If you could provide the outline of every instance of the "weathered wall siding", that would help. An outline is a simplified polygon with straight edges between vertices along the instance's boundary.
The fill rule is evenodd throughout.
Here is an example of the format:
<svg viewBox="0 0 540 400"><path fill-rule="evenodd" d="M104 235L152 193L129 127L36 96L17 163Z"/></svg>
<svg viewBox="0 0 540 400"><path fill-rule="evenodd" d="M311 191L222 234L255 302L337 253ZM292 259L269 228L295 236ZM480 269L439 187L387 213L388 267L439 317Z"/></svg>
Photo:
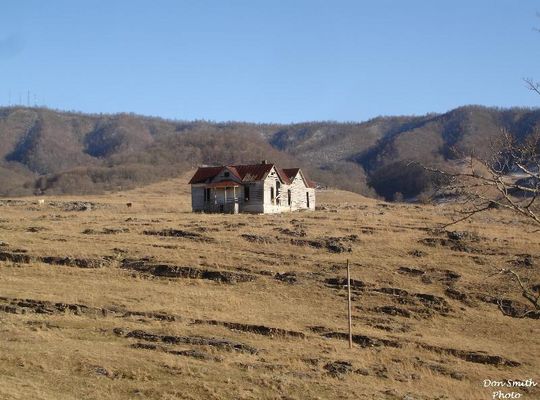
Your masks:
<svg viewBox="0 0 540 400"><path fill-rule="evenodd" d="M204 186L200 186L192 185L192 191L191 189L192 199L192 209L195 211L200 211L204 210L205 205L204 198Z"/></svg>
<svg viewBox="0 0 540 400"><path fill-rule="evenodd" d="M246 186L249 186L250 195L249 200L246 204L261 204L263 203L264 191L264 184L261 182L255 182L250 184L246 184ZM245 198L244 193L243 191L243 198Z"/></svg>
<svg viewBox="0 0 540 400"><path fill-rule="evenodd" d="M248 203L244 201L245 197L243 191L242 194L241 205L240 207L241 211L245 212L260 213L264 212L263 202L264 192L264 186L263 182L254 182L253 184L249 184L250 189L250 195Z"/></svg>
<svg viewBox="0 0 540 400"><path fill-rule="evenodd" d="M306 191L307 192L309 193L310 199L310 205L309 209L311 210L315 210L316 206L316 202L315 189L311 188L307 188Z"/></svg>
<svg viewBox="0 0 540 400"><path fill-rule="evenodd" d="M283 201L279 202L282 204L278 205L276 200L272 203L271 194L271 188L274 188L274 195L277 196L276 187L276 182L280 181L274 168L270 173L269 173L264 181L264 213L277 213L285 210L289 207L283 207ZM284 188L286 194L286 185L282 184L280 190L282 194Z"/></svg>
<svg viewBox="0 0 540 400"><path fill-rule="evenodd" d="M294 178L294 179L289 188L291 191L292 202L291 207L292 210L304 209L307 208L307 204L306 193L307 189L303 180L299 174ZM311 201L310 204L311 207Z"/></svg>
<svg viewBox="0 0 540 400"><path fill-rule="evenodd" d="M309 209L314 210L315 208L315 190L311 188L306 187L305 183L301 176L297 175L293 180L290 185L284 185L283 187L280 211L293 211L308 208L307 203L307 197L306 193L309 193L310 198L309 205ZM289 207L288 201L288 197L287 192L289 189L291 192L291 203Z"/></svg>

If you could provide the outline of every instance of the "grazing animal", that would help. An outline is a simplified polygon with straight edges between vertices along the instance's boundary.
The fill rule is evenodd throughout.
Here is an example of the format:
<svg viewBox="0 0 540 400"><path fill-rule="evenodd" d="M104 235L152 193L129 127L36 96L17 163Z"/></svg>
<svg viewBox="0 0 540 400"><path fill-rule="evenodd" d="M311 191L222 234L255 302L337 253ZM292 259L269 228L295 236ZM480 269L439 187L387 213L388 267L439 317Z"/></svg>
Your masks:
<svg viewBox="0 0 540 400"><path fill-rule="evenodd" d="M127 202L129 203L126 203L127 208L131 208L132 207L132 203L131 202Z"/></svg>

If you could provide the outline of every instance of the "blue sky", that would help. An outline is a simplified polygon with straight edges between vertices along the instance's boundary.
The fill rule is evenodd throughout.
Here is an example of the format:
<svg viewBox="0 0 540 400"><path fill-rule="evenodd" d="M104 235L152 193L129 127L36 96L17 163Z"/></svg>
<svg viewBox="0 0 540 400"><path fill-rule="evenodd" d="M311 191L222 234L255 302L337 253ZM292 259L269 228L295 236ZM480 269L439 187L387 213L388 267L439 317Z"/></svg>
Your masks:
<svg viewBox="0 0 540 400"><path fill-rule="evenodd" d="M538 106L540 99L525 88L522 78L540 78L540 33L533 29L540 27L540 2L527 0L377 1L259 0L174 1L162 0L80 0L4 0L0 14L0 104L26 102L30 90L30 103L61 109L103 113L130 112L180 119L238 120L260 122L291 122L313 120L359 121L380 115L403 115L445 111L467 103L493 106Z"/></svg>

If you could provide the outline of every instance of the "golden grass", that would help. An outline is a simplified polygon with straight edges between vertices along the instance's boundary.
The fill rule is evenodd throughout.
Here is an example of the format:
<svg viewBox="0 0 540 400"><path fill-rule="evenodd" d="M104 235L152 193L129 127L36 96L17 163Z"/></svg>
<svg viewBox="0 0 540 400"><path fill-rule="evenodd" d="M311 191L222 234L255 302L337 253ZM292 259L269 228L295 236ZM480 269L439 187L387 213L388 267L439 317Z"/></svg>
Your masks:
<svg viewBox="0 0 540 400"><path fill-rule="evenodd" d="M481 238L471 253L420 244L419 240L438 235L428 230L449 219L455 212L451 206L420 206L383 203L343 191L318 192L318 202L326 208L317 212L276 215L225 215L191 214L187 180L178 179L127 192L81 198L46 198L46 201L91 201L105 206L88 211L65 211L56 206L39 207L35 198L26 198L24 205L0 206L0 240L8 243L0 251L26 250L28 255L88 258L109 257L107 267L92 269L47 264L0 262L0 297L29 299L142 312L160 312L180 317L175 321L161 321L147 316L97 315L70 312L49 314L0 312L0 399L165 399L340 398L489 399L493 390L482 388L483 379L539 379L540 334L538 320L505 317L495 305L479 301L476 294L495 294L523 302L518 289L504 277L488 275L524 253L532 254L536 266L521 271L537 283L540 244L519 218L498 211L479 216L454 228L473 232ZM325 279L343 277L346 259L351 261L353 278L365 282L371 289L392 288L439 296L452 308L448 315L421 315L422 304L400 304L398 298L371 290L354 291L354 333L401 343L400 349L386 346L347 349L347 341L323 337L310 327L321 326L329 331L346 332L346 291L326 286ZM223 361L207 360L130 346L139 341L114 334L114 327L166 335L216 337L248 344L260 350L258 354L247 354L209 346L159 344L170 350L200 350ZM256 280L234 284L221 283L206 279L166 278L151 276L120 268L122 258L140 259L146 257L167 264L254 275ZM359 236L350 253L331 253L327 249L295 245L279 228L305 231L306 236L293 239L318 240L329 237ZM520 362L520 367L502 367L470 362L456 356L427 349L421 345L484 352ZM198 319L260 325L302 332L306 338L266 336L215 325L193 323ZM146 235L142 231L170 228L199 233L213 242ZM336 361L350 361L353 372L332 376L323 366ZM374 308L389 305L412 311L411 318L381 313ZM424 270L432 282L396 272L402 266ZM469 295L470 304L455 300L444 294L449 285ZM292 271L299 281L295 284L278 281L273 274ZM241 237L244 233L271 239L271 243L252 243ZM461 275L452 285L440 279L446 269ZM102 235L103 228L129 228L128 232ZM538 389L525 393L522 398L539 398ZM421 258L408 254L414 249L426 253ZM84 229L93 229L96 234L83 234ZM43 229L29 233L29 226Z"/></svg>

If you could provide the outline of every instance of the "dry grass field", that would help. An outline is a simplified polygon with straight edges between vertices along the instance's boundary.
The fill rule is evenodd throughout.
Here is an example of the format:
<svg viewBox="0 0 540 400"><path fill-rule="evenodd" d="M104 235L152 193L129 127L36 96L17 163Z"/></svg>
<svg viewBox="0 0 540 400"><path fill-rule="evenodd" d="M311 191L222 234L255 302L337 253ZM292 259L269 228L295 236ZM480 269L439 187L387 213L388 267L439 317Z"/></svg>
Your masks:
<svg viewBox="0 0 540 400"><path fill-rule="evenodd" d="M504 275L490 276L495 270L511 266L533 285L540 283L540 235L515 216L497 210L439 232L436 228L455 214L451 206L423 206L385 203L346 192L330 191L317 193L320 210L282 215L212 215L191 213L187 179L176 179L140 189L103 196L45 198L45 204L39 205L36 198L0 199L0 399L491 399L498 388L484 388L484 380L540 378L540 320L533 318L517 318L527 304L514 282ZM343 285L347 258L352 268L354 349L348 349L346 290ZM519 392L521 399L540 399L539 387L503 390ZM503 315L495 299L505 299L504 305L515 317Z"/></svg>

